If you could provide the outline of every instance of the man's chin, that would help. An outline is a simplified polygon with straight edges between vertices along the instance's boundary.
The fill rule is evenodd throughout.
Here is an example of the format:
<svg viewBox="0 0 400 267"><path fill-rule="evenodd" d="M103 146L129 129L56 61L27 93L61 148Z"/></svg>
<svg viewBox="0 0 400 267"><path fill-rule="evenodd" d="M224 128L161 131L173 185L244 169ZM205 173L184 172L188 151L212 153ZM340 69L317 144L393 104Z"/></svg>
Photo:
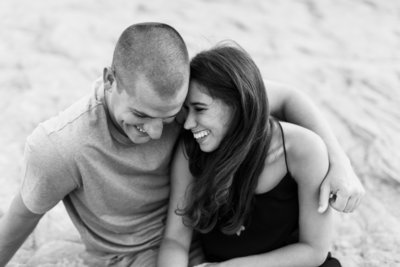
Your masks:
<svg viewBox="0 0 400 267"><path fill-rule="evenodd" d="M144 144L150 141L152 139L148 136L143 136L145 137L141 137L129 138L132 142L132 143L137 144Z"/></svg>

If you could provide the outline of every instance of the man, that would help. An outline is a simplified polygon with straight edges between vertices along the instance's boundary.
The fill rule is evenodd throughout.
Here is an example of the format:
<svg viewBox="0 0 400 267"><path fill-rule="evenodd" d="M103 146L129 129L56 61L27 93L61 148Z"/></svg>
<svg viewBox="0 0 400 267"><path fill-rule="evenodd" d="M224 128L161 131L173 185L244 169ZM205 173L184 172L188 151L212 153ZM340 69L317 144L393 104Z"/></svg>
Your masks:
<svg viewBox="0 0 400 267"><path fill-rule="evenodd" d="M80 234L88 252L105 265L124 266L154 266L158 247L163 234L169 191L169 163L181 128L176 119L187 94L189 79L189 57L184 41L176 30L167 25L159 23L143 23L130 26L120 36L114 52L112 66L104 69L103 80L96 83L93 94L79 101L59 115L39 125L28 139L25 151L24 181L9 210L0 221L0 266L5 265L35 227L42 216L60 201L64 202L67 211ZM332 206L341 211L350 212L357 206L363 189L336 140L323 120L304 96L272 83L269 88L272 111L277 117L305 126L320 134L327 144L331 159L331 171L321 188L321 212L327 208L330 192L337 193Z"/></svg>

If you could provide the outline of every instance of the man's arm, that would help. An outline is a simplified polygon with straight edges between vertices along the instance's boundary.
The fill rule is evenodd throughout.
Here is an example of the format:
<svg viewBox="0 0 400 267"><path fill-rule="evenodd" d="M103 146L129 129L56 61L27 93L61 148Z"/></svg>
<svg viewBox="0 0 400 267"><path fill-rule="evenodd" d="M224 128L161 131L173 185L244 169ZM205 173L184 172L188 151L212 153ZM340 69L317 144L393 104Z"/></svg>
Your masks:
<svg viewBox="0 0 400 267"><path fill-rule="evenodd" d="M26 239L32 232L36 226L43 214L36 214L29 211L23 202L19 192L12 202L10 207L8 211L0 220L0 266L5 266Z"/></svg>
<svg viewBox="0 0 400 267"><path fill-rule="evenodd" d="M270 105L271 114L278 118L304 127L317 133L324 141L328 149L330 166L326 177L321 185L320 192L319 212L323 212L327 209L331 192L335 195L336 200L330 201L330 205L337 210L343 212L353 212L358 205L365 191L360 181L354 172L350 162L333 133L324 117L312 101L303 93L297 90L291 89L281 84L269 81L265 81Z"/></svg>
<svg viewBox="0 0 400 267"><path fill-rule="evenodd" d="M5 215L0 220L0 266L4 266L11 258L23 243L36 226L42 216L61 201L67 195L78 187L77 183L73 178L68 167L68 162L64 159L68 157L68 151L63 151L65 157L61 157L59 151L54 144L49 138L43 127L39 125L28 138L25 147L22 171L22 184L19 192L13 200L9 209Z"/></svg>

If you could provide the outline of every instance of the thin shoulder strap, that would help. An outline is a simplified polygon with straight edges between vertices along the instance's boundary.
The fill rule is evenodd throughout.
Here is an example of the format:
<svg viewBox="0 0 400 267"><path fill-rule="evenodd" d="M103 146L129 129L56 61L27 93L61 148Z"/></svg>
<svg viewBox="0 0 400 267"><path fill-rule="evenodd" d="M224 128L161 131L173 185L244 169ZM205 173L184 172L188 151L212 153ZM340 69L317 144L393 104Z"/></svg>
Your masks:
<svg viewBox="0 0 400 267"><path fill-rule="evenodd" d="M282 140L283 144L284 155L286 167L288 173L290 173L287 160L287 156L285 143L285 139L283 129L281 124L278 120L278 124L281 131Z"/></svg>

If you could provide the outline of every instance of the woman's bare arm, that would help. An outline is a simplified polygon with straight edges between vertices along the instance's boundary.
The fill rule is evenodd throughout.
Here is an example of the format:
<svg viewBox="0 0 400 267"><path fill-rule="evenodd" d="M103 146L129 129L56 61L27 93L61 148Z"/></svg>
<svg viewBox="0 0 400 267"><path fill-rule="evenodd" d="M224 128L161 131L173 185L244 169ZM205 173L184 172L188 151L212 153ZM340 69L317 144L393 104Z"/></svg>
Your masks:
<svg viewBox="0 0 400 267"><path fill-rule="evenodd" d="M192 236L192 229L191 229L183 224L182 217L176 214L177 208L181 208L185 206L187 194L186 196L187 188L192 179L188 166L188 162L183 152L184 149L182 143L176 148L176 150L172 165L171 174L171 189L168 214L167 223L158 258L158 267L164 267L169 266L173 267L186 266L188 265L188 259L190 244Z"/></svg>

